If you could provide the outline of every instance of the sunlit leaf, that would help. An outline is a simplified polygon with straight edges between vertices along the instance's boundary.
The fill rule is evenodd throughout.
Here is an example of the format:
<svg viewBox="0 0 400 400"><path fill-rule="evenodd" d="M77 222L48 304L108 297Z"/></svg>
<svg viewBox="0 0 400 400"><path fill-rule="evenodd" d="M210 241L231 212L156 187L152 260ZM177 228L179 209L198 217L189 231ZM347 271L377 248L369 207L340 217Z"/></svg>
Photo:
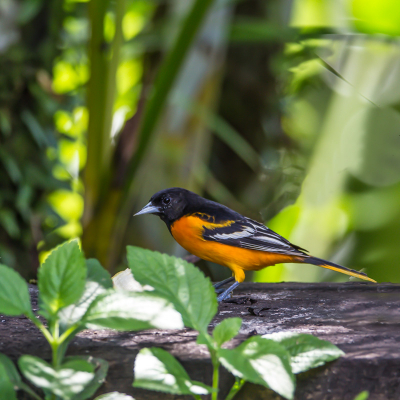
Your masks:
<svg viewBox="0 0 400 400"><path fill-rule="evenodd" d="M92 365L86 361L82 360L73 360L65 362L60 368L56 370L49 364L40 358L27 355L25 355L19 358L18 364L21 371L26 378L36 386L48 390L56 395L61 397L65 400L69 400L73 399L75 395L81 392L94 378L94 369Z"/></svg>
<svg viewBox="0 0 400 400"><path fill-rule="evenodd" d="M400 17L399 2L396 0L381 0L378 2L374 0L350 0L353 17L351 20L356 28L361 32L386 34L396 36L400 35Z"/></svg>
<svg viewBox="0 0 400 400"><path fill-rule="evenodd" d="M218 356L223 366L236 376L245 380L268 387L287 399L292 399L295 387L295 379L292 373L289 355L283 346L271 340L263 339L258 335L247 340L234 349L218 349Z"/></svg>
<svg viewBox="0 0 400 400"><path fill-rule="evenodd" d="M369 392L368 391L364 391L360 393L353 399L356 400L368 400L369 396Z"/></svg>
<svg viewBox="0 0 400 400"><path fill-rule="evenodd" d="M331 27L336 25L338 21L337 18L337 10L332 9L332 2L328 1L312 0L294 0L290 24L292 27L299 27L307 29L314 28Z"/></svg>
<svg viewBox="0 0 400 400"><path fill-rule="evenodd" d="M219 346L228 341L234 338L238 333L240 329L242 322L242 318L226 318L214 328L213 332L213 336L218 345Z"/></svg>
<svg viewBox="0 0 400 400"><path fill-rule="evenodd" d="M199 382L192 381L181 364L170 354L166 351L160 348L143 348L136 357L134 370L135 378L133 385L134 387L176 394L191 394L204 395L210 393L213 389Z"/></svg>
<svg viewBox="0 0 400 400"><path fill-rule="evenodd" d="M144 25L146 21L144 15L135 11L128 11L124 16L122 22L122 28L125 40L130 40L140 32Z"/></svg>
<svg viewBox="0 0 400 400"><path fill-rule="evenodd" d="M79 300L75 303L60 310L58 315L62 328L65 329L70 326L79 322L85 314L92 303L98 296L107 290L100 284L94 281L88 280L85 284L84 292Z"/></svg>
<svg viewBox="0 0 400 400"><path fill-rule="evenodd" d="M65 60L61 60L56 62L53 68L53 89L56 93L60 93L60 94L69 92L75 89L87 81L88 77L88 66L83 64L79 65L73 65Z"/></svg>
<svg viewBox="0 0 400 400"><path fill-rule="evenodd" d="M191 327L202 332L206 331L208 325L217 311L217 302L214 289L209 279L204 277L203 273L193 265L188 263L182 259L132 246L128 246L128 263L136 280L143 285L149 285L155 289L155 292L160 294L173 303L176 308L182 315L183 320L186 326Z"/></svg>
<svg viewBox="0 0 400 400"><path fill-rule="evenodd" d="M288 352L291 358L291 364L293 373L297 374L322 365L327 362L332 361L345 354L344 352L330 342L320 339L312 335L293 332L279 332L261 336L264 338L279 342Z"/></svg>
<svg viewBox="0 0 400 400"><path fill-rule="evenodd" d="M90 356L75 356L73 357L68 357L66 361L79 360L83 360L93 365L94 369L94 376L92 380L85 387L82 391L74 396L71 400L85 400L91 398L96 392L98 388L102 385L105 380L108 370L108 362L102 359L98 358L94 358Z"/></svg>
<svg viewBox="0 0 400 400"><path fill-rule="evenodd" d="M121 63L118 67L116 75L116 79L117 89L119 94L123 95L133 88L136 84L137 85L142 75L143 71L142 63L138 60L128 60Z"/></svg>
<svg viewBox="0 0 400 400"><path fill-rule="evenodd" d="M155 290L151 286L147 285L141 285L138 281L134 279L131 269L129 268L119 272L112 277L112 281L115 289L119 290L132 291L137 292L150 291Z"/></svg>
<svg viewBox="0 0 400 400"><path fill-rule="evenodd" d="M24 279L16 272L10 268L0 264L0 313L13 316L24 314L32 314L31 309L30 298L28 290L28 286Z"/></svg>
<svg viewBox="0 0 400 400"><path fill-rule="evenodd" d="M59 317L62 325L66 327L78 322L86 312L90 305L95 299L99 295L105 292L107 289L112 287L112 282L109 273L101 265L97 259L86 260L87 274L86 282L84 291L80 299L75 303L61 310Z"/></svg>
<svg viewBox="0 0 400 400"><path fill-rule="evenodd" d="M56 248L47 258L43 265L39 268L38 275L38 284L41 302L43 307L51 313L55 313L60 309L74 303L79 300L84 290L87 270L84 257L78 245L77 241L70 241Z"/></svg>
<svg viewBox="0 0 400 400"><path fill-rule="evenodd" d="M107 292L97 297L83 317L82 322L91 327L102 327L120 330L139 330L152 328L167 329L179 329L183 327L182 319L179 313L175 310L170 302L152 293L144 292L140 293L136 292L126 292L109 289Z"/></svg>
<svg viewBox="0 0 400 400"><path fill-rule="evenodd" d="M134 398L128 395L122 393L116 392L112 392L107 394L106 394L96 397L95 400L134 400Z"/></svg>

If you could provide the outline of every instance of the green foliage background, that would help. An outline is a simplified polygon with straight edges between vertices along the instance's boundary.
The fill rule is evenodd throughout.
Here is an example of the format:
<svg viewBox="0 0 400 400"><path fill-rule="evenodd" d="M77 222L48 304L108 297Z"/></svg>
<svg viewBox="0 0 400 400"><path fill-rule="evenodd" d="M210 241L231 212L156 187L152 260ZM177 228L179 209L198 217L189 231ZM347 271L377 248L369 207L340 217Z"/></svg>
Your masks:
<svg viewBox="0 0 400 400"><path fill-rule="evenodd" d="M295 0L291 1L233 0L196 1L102 0L79 1L5 0L0 5L0 261L20 271L26 277L35 277L39 258L42 263L51 248L68 239L80 237L86 257L97 257L112 273L123 267L126 243L181 256L187 254L177 246L161 222L153 216L132 219L133 212L143 206L154 192L170 186L183 186L227 205L248 216L266 222L269 227L316 255L366 272L377 281L400 282L398 233L400 228L400 47L400 6L395 0L369 1ZM301 281L344 280L348 278L313 266L280 265L248 276L259 281L297 280ZM230 275L227 269L201 262L199 266L216 281Z"/></svg>

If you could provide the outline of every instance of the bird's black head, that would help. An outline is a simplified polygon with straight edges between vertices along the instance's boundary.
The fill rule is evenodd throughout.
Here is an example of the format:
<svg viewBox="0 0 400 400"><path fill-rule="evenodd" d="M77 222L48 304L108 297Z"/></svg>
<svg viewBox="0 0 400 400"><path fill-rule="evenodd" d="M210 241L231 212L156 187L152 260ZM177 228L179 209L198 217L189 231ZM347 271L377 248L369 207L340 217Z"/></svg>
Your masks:
<svg viewBox="0 0 400 400"><path fill-rule="evenodd" d="M142 210L135 214L136 215L151 213L157 215L166 223L168 227L175 221L187 214L190 213L193 206L197 205L204 200L203 198L194 193L182 188L170 188L158 192L151 197L150 201Z"/></svg>

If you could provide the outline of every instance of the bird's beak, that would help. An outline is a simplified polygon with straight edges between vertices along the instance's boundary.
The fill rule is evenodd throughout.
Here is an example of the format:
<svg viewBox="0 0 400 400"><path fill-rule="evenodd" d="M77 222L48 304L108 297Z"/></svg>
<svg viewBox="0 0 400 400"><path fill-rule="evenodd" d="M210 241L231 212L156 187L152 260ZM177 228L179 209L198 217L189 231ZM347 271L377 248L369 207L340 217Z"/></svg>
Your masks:
<svg viewBox="0 0 400 400"><path fill-rule="evenodd" d="M152 204L152 202L149 202L146 206L142 208L142 210L135 214L133 215L135 216L143 214L154 213L156 213L160 212L160 209Z"/></svg>

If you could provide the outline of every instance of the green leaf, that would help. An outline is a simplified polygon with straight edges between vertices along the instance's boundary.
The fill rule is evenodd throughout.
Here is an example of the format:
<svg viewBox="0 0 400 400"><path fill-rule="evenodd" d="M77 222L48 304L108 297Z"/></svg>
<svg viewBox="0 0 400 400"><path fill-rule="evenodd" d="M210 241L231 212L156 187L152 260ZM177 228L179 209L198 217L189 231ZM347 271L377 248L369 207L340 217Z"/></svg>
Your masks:
<svg viewBox="0 0 400 400"><path fill-rule="evenodd" d="M234 349L218 349L218 356L223 366L236 376L245 380L268 387L287 399L292 399L295 387L295 379L291 369L289 355L283 346L271 340L263 339L259 336L255 336L250 338Z"/></svg>
<svg viewBox="0 0 400 400"><path fill-rule="evenodd" d="M15 316L23 314L32 314L28 286L24 279L14 270L1 264L0 265L0 313L12 316Z"/></svg>
<svg viewBox="0 0 400 400"><path fill-rule="evenodd" d="M0 364L4 367L7 374L10 380L15 386L19 386L22 381L21 380L20 374L18 373L17 369L14 364L9 357L2 353L0 353Z"/></svg>
<svg viewBox="0 0 400 400"><path fill-rule="evenodd" d="M155 292L161 295L173 303L175 307L181 314L185 325L201 332L206 332L209 323L217 311L217 302L214 289L209 279L204 277L203 273L193 265L188 263L182 259L151 251L132 246L128 246L128 263L136 280L143 285L149 285L155 289Z"/></svg>
<svg viewBox="0 0 400 400"><path fill-rule="evenodd" d="M213 331L213 336L218 346L220 346L224 343L234 338L238 333L240 329L242 322L242 318L227 318L215 327Z"/></svg>
<svg viewBox="0 0 400 400"><path fill-rule="evenodd" d="M140 350L136 358L134 370L135 378L133 385L134 387L176 394L188 395L192 394L203 395L210 393L213 389L205 385L200 382L192 381L183 367L173 356L163 349L154 347Z"/></svg>
<svg viewBox="0 0 400 400"><path fill-rule="evenodd" d="M130 396L122 393L116 392L113 392L106 394L96 397L95 400L135 400Z"/></svg>
<svg viewBox="0 0 400 400"><path fill-rule="evenodd" d="M196 343L200 345L205 345L209 348L213 348L216 349L216 343L212 336L211 336L207 333L203 332L205 333L200 332L197 338Z"/></svg>
<svg viewBox="0 0 400 400"><path fill-rule="evenodd" d="M97 297L102 294L106 292L106 290L103 286L96 282L89 281L86 282L84 291L81 298L74 304L64 308L60 310L58 315L62 329L65 330L69 327L80 322L90 306Z"/></svg>
<svg viewBox="0 0 400 400"><path fill-rule="evenodd" d="M113 287L113 283L111 277L109 273L100 263L97 259L86 259L87 273L87 281L97 282L107 289Z"/></svg>
<svg viewBox="0 0 400 400"><path fill-rule="evenodd" d="M56 248L48 257L44 263L39 269L38 274L38 284L41 302L42 306L52 314L57 313L59 309L72 304L79 300L85 288L85 281L87 270L82 252L80 250L77 241L70 241Z"/></svg>
<svg viewBox="0 0 400 400"><path fill-rule="evenodd" d="M73 397L72 400L85 400L90 398L94 395L98 388L102 385L105 380L108 370L108 362L102 359L98 358L94 358L90 356L76 356L72 357L68 357L66 361L79 360L83 360L93 365L95 372L94 377L91 382L88 383L83 390L83 391Z"/></svg>
<svg viewBox="0 0 400 400"><path fill-rule="evenodd" d="M364 392L359 393L355 398L354 400L368 400L369 396L369 392L367 391L362 391Z"/></svg>
<svg viewBox="0 0 400 400"><path fill-rule="evenodd" d="M74 360L68 361L62 365L59 369L55 370L52 366L40 358L28 355L20 356L18 363L20 369L24 376L36 386L48 390L54 394L63 398L63 400L71 400L74 396L82 391L93 379L95 375L93 366L85 360Z"/></svg>
<svg viewBox="0 0 400 400"><path fill-rule="evenodd" d="M293 332L279 332L277 333L263 335L262 338L273 340L280 343L288 352L291 358L291 364L294 375L322 365L328 362L336 359L344 354L344 352L330 342L322 340L312 335Z"/></svg>
<svg viewBox="0 0 400 400"><path fill-rule="evenodd" d="M181 315L174 309L171 303L164 299L153 293L141 292L126 292L110 289L98 297L90 306L82 321L89 327L102 327L125 331L130 330L139 330L152 328L167 329L179 329L183 327Z"/></svg>
<svg viewBox="0 0 400 400"><path fill-rule="evenodd" d="M13 362L5 355L1 353L0 354L0 364L4 367L9 379L15 388L21 389L30 394L32 396L30 397L35 397L35 393L33 391L28 385L23 382L22 381L19 373ZM1 389L1 384L0 387L0 393L3 393Z"/></svg>
<svg viewBox="0 0 400 400"><path fill-rule="evenodd" d="M16 394L13 383L11 381L5 366L1 363L0 364L0 391L1 397L2 399L13 400L17 400Z"/></svg>
<svg viewBox="0 0 400 400"><path fill-rule="evenodd" d="M93 301L101 294L105 293L107 288L112 288L112 282L109 274L96 259L90 259L85 261L88 269L88 273L84 291L80 299L76 303L64 308L59 312L60 324L64 330L80 321Z"/></svg>
<svg viewBox="0 0 400 400"><path fill-rule="evenodd" d="M10 210L11 209L2 208L0 211L0 222L1 226L5 229L9 236L14 239L18 239L20 235L20 231L16 216L14 211Z"/></svg>

